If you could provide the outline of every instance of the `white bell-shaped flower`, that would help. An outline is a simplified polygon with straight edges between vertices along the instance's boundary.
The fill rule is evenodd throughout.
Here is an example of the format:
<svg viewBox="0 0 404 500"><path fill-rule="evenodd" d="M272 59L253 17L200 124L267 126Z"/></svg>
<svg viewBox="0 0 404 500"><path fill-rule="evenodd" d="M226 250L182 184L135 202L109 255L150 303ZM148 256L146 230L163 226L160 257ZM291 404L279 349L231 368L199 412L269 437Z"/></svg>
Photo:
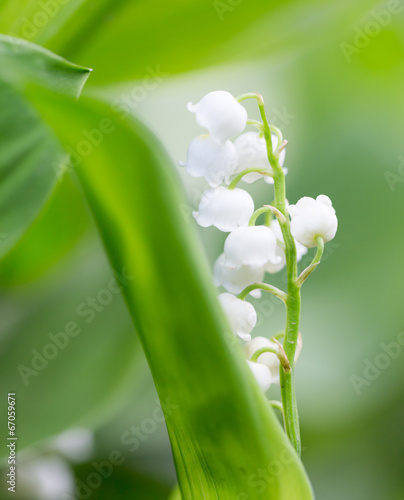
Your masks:
<svg viewBox="0 0 404 500"><path fill-rule="evenodd" d="M249 193L241 189L230 190L223 186L219 186L204 193L201 199L198 212L193 212L194 217L200 226L204 227L215 226L221 231L228 232L235 230L237 227L248 226L249 220L254 210L254 203L252 198Z"/></svg>
<svg viewBox="0 0 404 500"><path fill-rule="evenodd" d="M274 383L279 383L280 379L279 373L280 371L280 361L276 354L271 352L264 352L257 358L257 363L265 365L270 371L273 384ZM244 351L247 359L251 359L255 352L263 348L268 348L277 349L277 344L274 342L264 337L259 336L254 338L249 342L244 345ZM299 334L299 339L297 343L295 355L295 362L298 358L302 348L301 336Z"/></svg>
<svg viewBox="0 0 404 500"><path fill-rule="evenodd" d="M271 262L275 264L280 262L280 257L276 255L276 237L270 228L266 226L250 226L248 227L241 227L230 233L225 242L224 247L224 252L226 259L226 266L235 269L245 266L262 267Z"/></svg>
<svg viewBox="0 0 404 500"><path fill-rule="evenodd" d="M247 363L257 382L263 391L264 393L268 390L271 385L272 381L271 373L267 366L264 365L264 364L247 361Z"/></svg>
<svg viewBox="0 0 404 500"><path fill-rule="evenodd" d="M248 286L255 283L263 281L265 273L263 267L243 266L236 269L226 266L226 258L224 253L219 256L214 265L214 272L213 274L215 286L223 286L229 293L238 294ZM257 289L252 291L250 295L256 298L261 297L261 290Z"/></svg>
<svg viewBox="0 0 404 500"><path fill-rule="evenodd" d="M267 152L267 146L264 137L260 137L259 132L250 131L239 136L234 143L239 156L239 165L237 171L237 173L249 168L254 168L265 169L272 173L272 168L269 162ZM266 182L273 183L272 177L265 176L256 172L252 172L244 176L242 180L247 183L252 183L261 178L265 177ZM275 134L271 134L273 151L277 150L278 138ZM282 167L284 163L286 152L284 148L279 157L279 162Z"/></svg>
<svg viewBox="0 0 404 500"><path fill-rule="evenodd" d="M243 340L248 341L252 339L250 333L255 326L257 321L257 314L254 307L251 303L240 299L229 293L223 293L218 296L218 298L224 312L227 317L233 332L237 336L238 336Z"/></svg>
<svg viewBox="0 0 404 500"><path fill-rule="evenodd" d="M276 219L271 221L270 229L271 228L276 237L277 241L276 255L281 258L280 262L276 264L268 263L265 267L265 271L272 274L280 271L286 264L286 258L284 248L284 240L280 225L278 220ZM298 263L307 252L307 248L295 240L297 258Z"/></svg>
<svg viewBox="0 0 404 500"><path fill-rule="evenodd" d="M180 162L180 166L185 166L187 173L193 177L204 177L211 187L217 187L224 181L228 184L232 175L236 172L238 164L238 154L234 145L230 140L223 143L217 143L208 135L202 135L196 137L191 143L188 149L187 159L186 163Z"/></svg>
<svg viewBox="0 0 404 500"><path fill-rule="evenodd" d="M333 239L337 231L338 221L330 198L324 195L320 195L315 199L308 197L304 197L299 200L296 205L290 205L288 210L291 217L291 233L297 241L306 247L310 248L317 246L316 237L321 236L325 243Z"/></svg>
<svg viewBox="0 0 404 500"><path fill-rule="evenodd" d="M229 92L223 91L215 91L207 94L196 104L188 103L187 107L189 111L195 113L197 125L207 129L215 141L223 142L240 133L245 129L247 122L247 111Z"/></svg>

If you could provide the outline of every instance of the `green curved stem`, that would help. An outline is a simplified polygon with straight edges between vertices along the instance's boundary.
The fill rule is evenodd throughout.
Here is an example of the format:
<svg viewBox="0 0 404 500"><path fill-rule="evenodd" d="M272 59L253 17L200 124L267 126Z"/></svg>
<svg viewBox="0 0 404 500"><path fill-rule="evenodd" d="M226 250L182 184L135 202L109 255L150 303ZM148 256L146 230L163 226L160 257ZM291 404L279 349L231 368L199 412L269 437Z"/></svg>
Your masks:
<svg viewBox="0 0 404 500"><path fill-rule="evenodd" d="M278 410L283 414L283 407L281 402L279 401L273 400L269 400L268 402L272 408L274 408Z"/></svg>
<svg viewBox="0 0 404 500"><path fill-rule="evenodd" d="M248 119L247 121L247 125L251 125L256 127L261 131L263 127L263 123L257 120L252 119Z"/></svg>
<svg viewBox="0 0 404 500"><path fill-rule="evenodd" d="M278 148L282 145L283 141L283 137L282 133L279 128L276 127L272 125L270 125L270 130L276 135L278 140L277 147Z"/></svg>
<svg viewBox="0 0 404 500"><path fill-rule="evenodd" d="M278 358L281 364L281 366L285 372L289 373L291 369L289 361L282 346L279 342L275 340L277 344L277 348L267 347L263 347L254 352L251 358L251 362L258 362L258 358L265 353L271 353L275 354Z"/></svg>
<svg viewBox="0 0 404 500"><path fill-rule="evenodd" d="M287 298L287 294L281 290L274 286L270 285L266 283L255 283L243 289L243 290L238 296L239 299L243 300L247 297L250 292L254 290L259 289L270 292L271 293L277 297L285 303L286 303Z"/></svg>
<svg viewBox="0 0 404 500"><path fill-rule="evenodd" d="M248 168L242 171L238 174L236 176L231 182L228 187L229 190L234 190L240 180L246 175L250 173L257 173L261 174L265 176L273 177L273 174L269 170L257 168L251 167L253 168Z"/></svg>
<svg viewBox="0 0 404 500"><path fill-rule="evenodd" d="M320 236L316 237L317 246L317 250L315 255L311 263L299 276L296 281L296 283L300 288L304 282L307 278L316 268L319 264L321 260L324 250L324 239Z"/></svg>
<svg viewBox="0 0 404 500"><path fill-rule="evenodd" d="M249 226L254 226L257 219L260 215L266 213L270 212L271 214L271 209L268 207L263 207L259 209L258 209L255 211L254 212L250 218L249 222Z"/></svg>

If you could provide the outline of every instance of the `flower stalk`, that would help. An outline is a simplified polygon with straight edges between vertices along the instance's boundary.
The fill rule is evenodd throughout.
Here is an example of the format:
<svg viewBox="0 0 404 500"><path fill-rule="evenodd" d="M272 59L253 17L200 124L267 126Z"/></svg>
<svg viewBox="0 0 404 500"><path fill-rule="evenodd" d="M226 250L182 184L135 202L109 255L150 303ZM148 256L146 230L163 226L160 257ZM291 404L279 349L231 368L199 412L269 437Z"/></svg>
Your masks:
<svg viewBox="0 0 404 500"><path fill-rule="evenodd" d="M273 171L275 198L275 208L283 215L283 219L279 221L285 244L287 279L286 317L285 336L283 348L290 365L290 371L285 371L281 364L280 373L280 383L284 415L285 430L296 452L300 457L301 449L300 429L295 387L295 366L294 362L299 330L301 302L300 287L297 283L297 259L295 242L290 230L290 224L286 209L286 191L284 171L280 165L278 156L273 151L271 129L265 111L263 97L259 94L245 94L238 98L239 102L247 98L256 98L263 124L263 132L267 147L268 160ZM278 144L284 142L280 139Z"/></svg>

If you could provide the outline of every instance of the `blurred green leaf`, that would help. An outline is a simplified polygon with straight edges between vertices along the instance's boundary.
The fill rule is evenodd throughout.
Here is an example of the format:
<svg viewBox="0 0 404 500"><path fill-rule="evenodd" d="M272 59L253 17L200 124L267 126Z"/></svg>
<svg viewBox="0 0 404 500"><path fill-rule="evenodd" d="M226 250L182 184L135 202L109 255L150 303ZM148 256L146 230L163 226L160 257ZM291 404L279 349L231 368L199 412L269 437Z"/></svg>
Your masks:
<svg viewBox="0 0 404 500"><path fill-rule="evenodd" d="M71 101L39 93L37 100L41 113L73 151L83 139L82 129L91 130L98 141L92 145L91 154L76 163L76 169L100 230L110 260L115 269L125 268L133 278L123 292L143 345L164 410L183 498L260 499L286 500L291 498L313 499L310 486L304 471L277 419L249 371L238 346L229 342L228 329L217 301L209 272L194 234L186 225L181 212L183 197L170 160L156 139L136 119L123 120L107 106L93 101L81 101L75 106ZM261 469L267 474L266 480L258 477Z"/></svg>
<svg viewBox="0 0 404 500"><path fill-rule="evenodd" d="M24 95L24 90L28 84L36 84L56 92L72 96L78 96L89 74L89 70L72 64L41 48L27 42L0 35L0 194L0 255L4 255L14 245L38 214L56 183L58 173L65 154L50 130L41 120Z"/></svg>
<svg viewBox="0 0 404 500"><path fill-rule="evenodd" d="M169 487L136 472L131 469L123 462L123 464L116 466L113 470L111 475L102 480L100 487L89 489L92 500L167 500L169 492ZM77 467L75 471L78 479L81 482L83 494L86 495L86 482L89 476L94 473L94 462L91 464L84 464ZM100 464L103 460L95 460Z"/></svg>
<svg viewBox="0 0 404 500"><path fill-rule="evenodd" d="M337 38L347 25L353 24L377 4L377 0L340 1L326 4L320 0L308 0L303 3L295 0L274 0L270 2L252 0L248 2L223 0L139 0L135 2L127 0L66 0L61 4L56 0L8 0L0 14L0 30L45 46L53 51L92 67L96 70L90 84L108 84L137 79L145 79L143 87L147 92L154 83L153 76L162 77L234 60L249 60L256 57L292 53L296 55L315 44L323 43L331 37Z"/></svg>
<svg viewBox="0 0 404 500"><path fill-rule="evenodd" d="M117 412L127 397L128 391L133 395L139 378L138 358L143 356L138 342L112 272L98 244L84 247L74 262L62 273L59 269L52 282L40 283L8 292L6 297L2 297L1 308L0 392L3 396L11 391L16 393L18 424L18 443L20 451L47 437L57 434L70 427L79 426L90 427L100 424ZM6 415L7 397L2 397L0 401L0 414ZM0 453L3 457L7 449L3 447Z"/></svg>
<svg viewBox="0 0 404 500"><path fill-rule="evenodd" d="M90 226L88 210L84 202L82 194L74 184L70 176L65 175L62 180L56 187L43 210L12 250L0 261L0 282L2 286L15 286L35 280L51 267L69 252L83 234Z"/></svg>

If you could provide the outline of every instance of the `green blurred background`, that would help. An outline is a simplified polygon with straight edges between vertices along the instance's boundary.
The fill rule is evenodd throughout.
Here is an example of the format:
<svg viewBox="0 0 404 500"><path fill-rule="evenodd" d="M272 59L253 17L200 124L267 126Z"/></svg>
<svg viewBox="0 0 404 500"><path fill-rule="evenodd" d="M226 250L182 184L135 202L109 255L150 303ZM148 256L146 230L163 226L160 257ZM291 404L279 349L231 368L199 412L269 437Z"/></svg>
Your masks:
<svg viewBox="0 0 404 500"><path fill-rule="evenodd" d="M297 2L198 2L117 2L113 10L104 8L93 17L90 9L82 24L74 24L74 36L63 35L73 24L38 33L32 40L94 70L85 91L113 101L117 109L135 112L155 131L176 162L185 159L188 144L199 131L185 105L212 90L225 89L236 95L254 90L264 94L270 120L282 130L287 140L287 197L292 204L302 196L329 195L340 219L337 237L327 246L324 261L303 289L302 333L305 346L298 364L297 385L303 437L303 459L318 499L395 500L404 498L404 372L403 351L369 376L368 363L379 363L384 344L395 343L403 330L404 166L404 3L363 1ZM79 306L108 287L112 274L75 177L67 175L19 245L3 259L1 269L1 394L16 391L21 445L31 447L20 459L28 461L44 447L43 440L74 426L92 429L96 439L90 462L73 466L78 477L85 481L93 470L92 459L102 463L116 449L125 461L91 493L93 499L166 499L176 479L165 424L153 422L137 447L124 440L130 429L153 419L157 398L148 368L121 297L117 295L96 311L94 322L87 324ZM16 367L30 364L33 349L39 350L71 320L79 324L82 332L43 370L23 383ZM283 326L283 309L266 296L257 305L260 322L255 334L268 336ZM194 224L191 214L205 186L202 181L189 178L178 168L189 199L183 204L184 224ZM225 235L211 228L198 231L211 264L222 250ZM248 187L258 204L272 201L272 188L262 182ZM4 12L0 25L5 33L22 36L24 25L15 21L13 31L7 30L7 2L3 2ZM156 87L145 91L143 77L158 72ZM275 285L284 286L284 274L269 277ZM247 103L250 118L259 118L254 103Z"/></svg>

